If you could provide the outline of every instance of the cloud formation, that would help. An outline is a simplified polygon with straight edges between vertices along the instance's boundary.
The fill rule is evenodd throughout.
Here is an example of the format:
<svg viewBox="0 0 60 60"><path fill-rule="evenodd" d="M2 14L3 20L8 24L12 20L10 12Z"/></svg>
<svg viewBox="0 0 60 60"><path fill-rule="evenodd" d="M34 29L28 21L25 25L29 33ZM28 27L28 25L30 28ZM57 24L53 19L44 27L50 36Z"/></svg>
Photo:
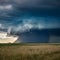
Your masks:
<svg viewBox="0 0 60 60"><path fill-rule="evenodd" d="M59 19L60 15L60 10L56 10L59 9L60 5L60 1L58 0L0 0L0 23L4 25L5 28L9 28L7 27L13 26L13 29L15 27L16 28L17 26L17 31L21 30L22 31L28 30L32 28L40 28L38 29L45 28L54 28L52 27L56 28L60 28L59 24L60 26L60 20L59 22L60 18ZM59 18L56 17L57 15L58 17ZM1 24L0 26L1 28Z"/></svg>
<svg viewBox="0 0 60 60"><path fill-rule="evenodd" d="M42 29L60 28L60 0L0 0L0 30L5 31L3 30L7 30L9 34L11 32L11 30L14 34L18 32L22 33L23 32L30 31L32 29L39 29L40 32L41 28ZM30 41L32 38L35 42L35 40L39 40L40 36L41 35L42 40L40 39L42 42L45 38L44 36L44 39L42 35L41 34L41 32L39 36L39 32L38 33L37 32L35 36L34 32L32 35L31 33L31 38L29 34L29 38L28 36L27 38L28 35L24 35L26 36L26 38L22 37L23 39L21 40L24 40L25 42L26 39ZM53 39L54 41L55 39L54 40L55 37L58 38L55 36L53 36ZM46 35L43 31L43 36L44 35L47 36ZM58 39L59 41L60 39L60 38ZM21 37L19 38L21 39ZM56 41L58 40L56 39L56 40ZM38 38L35 38L36 37ZM52 39L51 40L52 42Z"/></svg>
<svg viewBox="0 0 60 60"><path fill-rule="evenodd" d="M56 22L57 19L55 18L48 18L48 21L46 17L45 18L43 17L41 18L37 19L39 18L33 18L25 19L25 18L20 20L18 19L19 20L14 20L10 21L7 23L6 23L2 25L6 28L4 29L9 29L9 26L13 31L18 32L23 32L30 31L30 29L41 29L39 30L43 29L47 29L48 27L48 29L53 28L60 28L60 23L59 25L60 22L58 21ZM52 19L52 23L51 21ZM56 20L55 21L55 19L56 19ZM47 20L47 21L46 22L46 20ZM15 21L15 22L14 23L14 21Z"/></svg>
<svg viewBox="0 0 60 60"><path fill-rule="evenodd" d="M28 7L38 7L36 8L45 7L49 7L47 8L52 7L60 7L60 1L58 0L0 0L0 4L2 5L3 3L3 5L7 4L11 4L17 6L26 8L25 7L27 8Z"/></svg>
<svg viewBox="0 0 60 60"><path fill-rule="evenodd" d="M1 11L2 10L6 10L4 9L8 10L12 9L12 5L6 5L4 6L0 6Z"/></svg>

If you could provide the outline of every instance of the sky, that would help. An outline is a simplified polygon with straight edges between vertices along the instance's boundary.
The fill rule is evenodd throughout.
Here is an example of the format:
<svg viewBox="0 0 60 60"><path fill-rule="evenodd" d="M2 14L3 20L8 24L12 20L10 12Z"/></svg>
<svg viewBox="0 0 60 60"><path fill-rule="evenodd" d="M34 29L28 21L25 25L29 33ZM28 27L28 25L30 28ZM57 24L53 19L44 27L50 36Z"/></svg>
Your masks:
<svg viewBox="0 0 60 60"><path fill-rule="evenodd" d="M15 33L17 32L17 33L21 32L20 33L19 37L18 42L20 41L21 42L60 42L60 0L0 0L0 30L5 31L3 30L8 30L9 34L11 30L12 31ZM47 30L42 30L42 29L46 29ZM21 33L22 31L22 35ZM35 29L37 30L34 30Z"/></svg>
<svg viewBox="0 0 60 60"><path fill-rule="evenodd" d="M0 0L0 29L7 29L12 28L16 31L21 31L21 32L34 28L40 29L45 28L49 28L47 29L52 28L60 28L60 0Z"/></svg>

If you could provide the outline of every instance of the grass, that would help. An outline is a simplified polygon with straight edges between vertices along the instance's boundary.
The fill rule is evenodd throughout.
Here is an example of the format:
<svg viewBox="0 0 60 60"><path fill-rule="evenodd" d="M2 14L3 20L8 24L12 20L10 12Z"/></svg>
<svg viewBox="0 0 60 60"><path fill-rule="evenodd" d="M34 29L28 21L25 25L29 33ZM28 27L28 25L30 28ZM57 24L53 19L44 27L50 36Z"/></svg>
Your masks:
<svg viewBox="0 0 60 60"><path fill-rule="evenodd" d="M26 43L28 44L24 43L26 44L0 44L0 60L60 60L60 44L44 44L34 43L36 44L32 43Z"/></svg>

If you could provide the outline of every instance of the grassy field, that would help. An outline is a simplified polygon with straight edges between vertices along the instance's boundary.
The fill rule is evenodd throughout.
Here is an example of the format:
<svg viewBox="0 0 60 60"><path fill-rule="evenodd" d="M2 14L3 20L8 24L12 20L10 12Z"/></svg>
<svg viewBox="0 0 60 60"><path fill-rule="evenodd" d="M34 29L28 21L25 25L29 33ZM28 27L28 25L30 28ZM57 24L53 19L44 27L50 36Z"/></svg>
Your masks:
<svg viewBox="0 0 60 60"><path fill-rule="evenodd" d="M31 43L32 44L0 44L0 60L60 60L60 44L38 44L40 43L35 44Z"/></svg>

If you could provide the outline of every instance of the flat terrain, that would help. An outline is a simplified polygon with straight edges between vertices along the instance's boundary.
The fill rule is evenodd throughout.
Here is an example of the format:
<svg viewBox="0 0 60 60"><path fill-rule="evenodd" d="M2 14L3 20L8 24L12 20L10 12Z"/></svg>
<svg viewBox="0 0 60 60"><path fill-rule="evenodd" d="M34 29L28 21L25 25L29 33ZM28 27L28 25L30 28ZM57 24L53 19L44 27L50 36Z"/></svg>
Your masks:
<svg viewBox="0 0 60 60"><path fill-rule="evenodd" d="M40 43L35 44L31 43L32 44L0 44L0 60L60 60L60 44L38 44Z"/></svg>

